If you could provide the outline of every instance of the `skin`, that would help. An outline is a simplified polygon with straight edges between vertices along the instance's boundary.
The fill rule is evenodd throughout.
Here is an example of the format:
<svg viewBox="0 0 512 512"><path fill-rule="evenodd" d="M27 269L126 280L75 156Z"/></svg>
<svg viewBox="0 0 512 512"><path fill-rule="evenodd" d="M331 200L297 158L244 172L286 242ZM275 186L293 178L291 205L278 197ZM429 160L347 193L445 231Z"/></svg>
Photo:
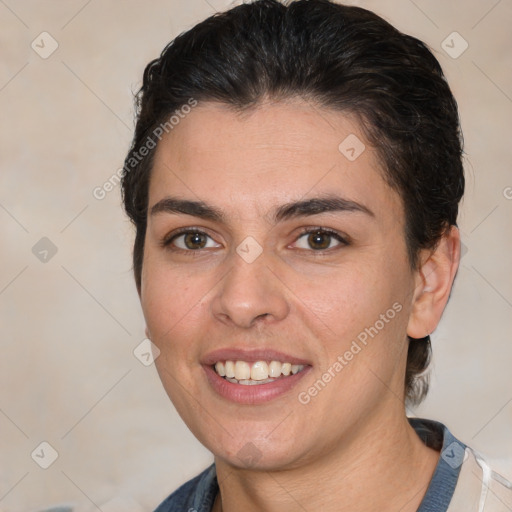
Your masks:
<svg viewBox="0 0 512 512"><path fill-rule="evenodd" d="M223 221L167 211L148 216L140 297L147 325L147 334L161 352L155 363L166 391L191 432L214 454L220 491L213 510L277 511L308 510L341 511L417 511L440 455L424 445L406 420L403 398L408 335L419 339L435 330L448 298L459 260L459 231L454 227L448 230L435 251L422 251L420 269L410 269L404 237L404 212L400 196L386 184L376 152L365 140L357 122L344 113L322 109L297 98L279 102L264 102L253 111L237 114L222 104L200 103L158 144L149 188L149 210L166 196L205 202L223 212ZM246 349L269 347L309 361L312 367L295 388L276 399L260 405L239 405L219 396L209 384L200 361L210 351L230 347ZM297 398L327 371L365 328L371 326L397 302L402 310L308 403L301 404ZM334 211L276 220L273 214L282 204L333 194L358 203L372 212ZM181 227L196 228L210 236L204 249L188 249L183 236L164 248L161 243ZM301 230L310 227L334 230L350 242L346 244L324 235L328 249L314 250ZM355 161L349 161L337 148L349 134L355 134L367 147ZM260 257L248 264L235 250L250 235L263 248ZM254 457L249 461L240 456L243 446L250 446Z"/></svg>

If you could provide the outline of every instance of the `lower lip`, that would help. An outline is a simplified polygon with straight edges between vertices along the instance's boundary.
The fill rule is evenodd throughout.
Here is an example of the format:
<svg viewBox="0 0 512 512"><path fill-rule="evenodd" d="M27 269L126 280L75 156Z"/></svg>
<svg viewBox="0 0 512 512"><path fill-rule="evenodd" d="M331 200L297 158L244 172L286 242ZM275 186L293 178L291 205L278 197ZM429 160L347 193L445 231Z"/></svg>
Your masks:
<svg viewBox="0 0 512 512"><path fill-rule="evenodd" d="M209 383L218 394L224 398L236 403L248 405L255 405L265 403L277 398L290 391L310 370L312 366L307 366L301 371L293 375L279 378L272 382L256 385L246 385L231 383L224 378L219 376L211 366L204 365L204 367Z"/></svg>

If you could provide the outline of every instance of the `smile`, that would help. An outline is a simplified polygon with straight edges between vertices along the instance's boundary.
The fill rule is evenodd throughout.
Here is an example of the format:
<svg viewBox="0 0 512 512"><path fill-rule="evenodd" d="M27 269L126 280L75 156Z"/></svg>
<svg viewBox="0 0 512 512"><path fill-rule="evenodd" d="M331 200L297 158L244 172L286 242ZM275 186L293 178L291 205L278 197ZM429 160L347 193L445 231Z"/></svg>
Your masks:
<svg viewBox="0 0 512 512"><path fill-rule="evenodd" d="M310 360L294 355L268 348L250 349L234 347L226 347L209 353L202 357L201 365L210 388L216 396L228 401L243 405L255 405L267 403L281 397L289 396L292 391L311 371L313 366Z"/></svg>
<svg viewBox="0 0 512 512"><path fill-rule="evenodd" d="M249 385L259 385L269 383L290 375L294 375L304 370L305 366L284 362L274 360L270 361L257 361L252 363L240 360L235 361L229 360L216 362L213 367L216 373L221 377L234 384Z"/></svg>

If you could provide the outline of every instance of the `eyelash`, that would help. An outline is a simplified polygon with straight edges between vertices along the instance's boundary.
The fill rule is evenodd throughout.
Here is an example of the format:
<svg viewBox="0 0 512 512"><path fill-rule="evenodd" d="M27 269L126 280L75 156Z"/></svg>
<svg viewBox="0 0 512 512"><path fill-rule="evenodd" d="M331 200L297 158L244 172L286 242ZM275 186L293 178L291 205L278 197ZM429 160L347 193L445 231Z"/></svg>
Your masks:
<svg viewBox="0 0 512 512"><path fill-rule="evenodd" d="M199 228L190 227L179 229L163 239L161 243L162 247L174 252L189 253L196 253L201 251L201 249L194 250L190 249L187 250L176 247L172 247L172 242L181 235L191 234L191 233L203 235L213 239L209 234ZM302 229L300 233L295 240L294 243L302 237L310 234L319 233L330 236L339 242L341 246L347 246L351 244L348 238L344 237L336 231L318 226L319 227L310 227ZM309 249L311 252L319 255L333 249L332 247L328 249L320 250Z"/></svg>
<svg viewBox="0 0 512 512"><path fill-rule="evenodd" d="M350 243L348 237L345 237L336 231L318 226L316 227L312 227L304 228L294 242L295 243L301 238L306 235L318 233L329 236L333 238L339 242L341 246L348 246ZM336 246L331 248L320 250L315 250L310 248L309 251L316 255L320 256L340 246ZM307 249L301 249L304 250L309 250Z"/></svg>

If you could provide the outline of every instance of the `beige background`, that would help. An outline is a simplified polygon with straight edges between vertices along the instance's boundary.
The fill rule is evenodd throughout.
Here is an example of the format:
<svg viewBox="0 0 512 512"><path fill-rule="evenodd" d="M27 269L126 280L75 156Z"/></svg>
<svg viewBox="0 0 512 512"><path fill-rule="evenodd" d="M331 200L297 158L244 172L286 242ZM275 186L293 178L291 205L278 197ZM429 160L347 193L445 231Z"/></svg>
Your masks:
<svg viewBox="0 0 512 512"><path fill-rule="evenodd" d="M144 324L130 270L132 231L120 208L119 186L98 201L91 192L110 178L121 165L133 131L132 92L139 87L144 66L176 35L229 3L223 0L34 1L0 0L0 86L1 138L0 211L1 247L0 292L1 337L0 380L0 511L38 510L53 504L69 504L81 511L126 512L152 510L171 490L209 464L211 456L187 431L162 390L153 366L145 367L132 353L144 337ZM459 103L466 142L467 191L459 220L466 251L449 305L440 328L433 334L434 358L431 393L415 414L444 421L460 439L486 454L500 471L512 479L512 282L511 278L512 228L511 120L512 105L511 49L512 3L507 0L393 0L348 2L375 10L399 28L428 42L442 63ZM58 452L58 459L45 471L35 463L30 454L44 440ZM455 60L440 45L455 30L470 44L467 50ZM42 263L31 250L45 236L57 247L57 253ZM58 49L45 60L31 48L32 40L40 53L52 48L45 30L58 42ZM461 49L462 40L455 39L454 52Z"/></svg>

